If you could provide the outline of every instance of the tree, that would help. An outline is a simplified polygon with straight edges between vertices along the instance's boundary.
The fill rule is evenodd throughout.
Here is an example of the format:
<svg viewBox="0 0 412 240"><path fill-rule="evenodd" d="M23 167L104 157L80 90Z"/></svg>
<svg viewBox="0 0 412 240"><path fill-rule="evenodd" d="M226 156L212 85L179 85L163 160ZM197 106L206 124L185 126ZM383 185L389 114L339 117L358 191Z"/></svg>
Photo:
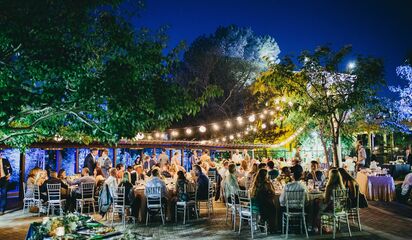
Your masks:
<svg viewBox="0 0 412 240"><path fill-rule="evenodd" d="M133 10L124 13L121 0L89 1L60 1L8 0L0 2L0 143L23 147L33 142L55 137L59 140L63 137L68 140L85 142L96 141L116 143L121 137L134 137L137 132L167 127L175 120L197 112L208 97L199 94L197 99L192 97L189 92L175 84L172 74L177 63L178 48L164 55L165 34L154 35L146 31L136 31L128 21L129 13L138 13L140 9L140 1L131 1L128 7Z"/></svg>
<svg viewBox="0 0 412 240"><path fill-rule="evenodd" d="M406 86L402 87L398 86L394 87L394 86L388 87L391 91L399 94L399 100L395 101L396 110L397 116L398 121L412 121L412 67L410 61L411 60L407 60L404 65L396 67L396 72L399 77L407 81Z"/></svg>
<svg viewBox="0 0 412 240"><path fill-rule="evenodd" d="M269 36L258 36L249 28L244 28L231 25L227 27L219 27L211 36L202 36L196 39L185 53L184 58L178 76L178 81L194 95L199 96L208 90L213 89L219 96L208 102L207 104L196 117L187 119L181 123L201 123L220 120L224 118L228 118L235 117L246 109L246 101L250 95L248 87L256 78L261 71L266 69L269 62L275 63L278 62L279 47L273 38Z"/></svg>
<svg viewBox="0 0 412 240"><path fill-rule="evenodd" d="M319 47L314 52L304 51L298 58L298 64L294 63L292 59L287 57L279 64L272 64L268 71L262 74L258 81L252 87L254 95L259 99L260 104L265 103L273 104L273 99L284 95L294 99L296 103L289 111L289 115L293 117L290 122L299 126L313 124L317 126L326 152L326 145L329 140L332 148L334 164L339 166L338 147L342 129L353 113L363 107L376 102L375 95L380 86L384 83L383 76L383 65L381 60L359 56L356 61L356 67L342 71L342 63L351 51L351 46L346 46L336 52L328 47Z"/></svg>

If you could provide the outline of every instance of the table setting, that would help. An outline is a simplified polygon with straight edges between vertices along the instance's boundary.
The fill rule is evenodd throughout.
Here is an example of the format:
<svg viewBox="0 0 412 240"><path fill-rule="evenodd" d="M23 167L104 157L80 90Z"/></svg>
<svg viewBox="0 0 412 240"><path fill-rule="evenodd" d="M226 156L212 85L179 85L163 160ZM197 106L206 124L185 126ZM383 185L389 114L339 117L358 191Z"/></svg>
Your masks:
<svg viewBox="0 0 412 240"><path fill-rule="evenodd" d="M394 200L395 192L395 186L393 177L388 173L387 169L379 167L372 166L372 162L371 164L372 168L363 169L357 173L356 179L359 185L360 192L364 194L368 200L377 201L384 201L388 202Z"/></svg>

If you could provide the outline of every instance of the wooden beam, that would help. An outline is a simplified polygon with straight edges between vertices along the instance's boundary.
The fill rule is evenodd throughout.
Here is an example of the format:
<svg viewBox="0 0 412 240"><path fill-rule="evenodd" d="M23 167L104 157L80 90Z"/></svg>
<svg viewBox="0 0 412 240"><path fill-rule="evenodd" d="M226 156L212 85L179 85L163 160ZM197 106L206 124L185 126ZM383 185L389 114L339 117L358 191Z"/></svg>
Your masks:
<svg viewBox="0 0 412 240"><path fill-rule="evenodd" d="M26 157L25 155L25 151L21 152L20 153L20 159L19 157L20 162L20 166L19 187L19 200L22 201L24 196L23 197L24 193L23 184L25 181L25 161Z"/></svg>
<svg viewBox="0 0 412 240"><path fill-rule="evenodd" d="M116 150L118 149L114 148L113 149L113 159L112 164L113 162L113 167L115 167L116 166L117 152Z"/></svg>
<svg viewBox="0 0 412 240"><path fill-rule="evenodd" d="M79 173L79 148L76 148L75 155L75 171L73 172L78 173Z"/></svg>

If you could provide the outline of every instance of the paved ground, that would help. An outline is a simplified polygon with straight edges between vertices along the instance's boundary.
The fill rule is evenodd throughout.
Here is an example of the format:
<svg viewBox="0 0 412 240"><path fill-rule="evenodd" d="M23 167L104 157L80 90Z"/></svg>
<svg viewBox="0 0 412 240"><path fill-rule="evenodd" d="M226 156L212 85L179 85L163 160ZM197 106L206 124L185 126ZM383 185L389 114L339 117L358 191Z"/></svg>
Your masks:
<svg viewBox="0 0 412 240"><path fill-rule="evenodd" d="M206 219L206 214L202 212L203 218L195 221L191 221L183 226L180 220L178 224L168 224L162 226L159 219L154 219L154 222L147 227L144 224L128 225L126 229L118 225L117 228L122 231L133 231L136 235L136 239L250 239L250 233L249 228L245 227L239 235L231 230L229 225L225 223L225 211L221 203L217 203L215 209L215 215L210 219ZM401 239L412 239L412 207L395 203L389 203L373 202L368 209L362 209L361 214L362 224L365 230L361 232L354 226L352 226L353 237L349 238L345 228L342 229L345 233L338 233L337 239L388 239L392 240ZM0 239L24 239L30 222L41 221L41 217L32 216L27 214L22 214L21 210L10 212L3 216L0 216ZM256 232L255 238L260 239L285 239L279 234L265 236L264 234ZM316 234L310 233L310 239L331 239L332 235L328 234L323 236ZM289 239L304 239L304 235L292 234ZM100 219L99 215L94 218Z"/></svg>

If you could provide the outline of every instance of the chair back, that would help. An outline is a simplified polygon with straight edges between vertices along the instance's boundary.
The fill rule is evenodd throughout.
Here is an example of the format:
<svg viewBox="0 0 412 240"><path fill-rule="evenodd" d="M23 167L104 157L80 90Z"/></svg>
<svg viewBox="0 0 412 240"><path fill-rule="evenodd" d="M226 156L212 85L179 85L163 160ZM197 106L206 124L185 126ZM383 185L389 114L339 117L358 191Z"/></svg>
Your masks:
<svg viewBox="0 0 412 240"><path fill-rule="evenodd" d="M25 182L23 182L23 198L26 199L30 199L34 198L34 192L32 188L31 191L27 191L29 190Z"/></svg>
<svg viewBox="0 0 412 240"><path fill-rule="evenodd" d="M193 201L191 200L195 201L196 199L196 184L192 184L188 183L190 184L185 184L185 192L187 193L188 197L188 201Z"/></svg>
<svg viewBox="0 0 412 240"><path fill-rule="evenodd" d="M150 208L156 207L160 207L162 202L162 187L146 187L145 191L147 203L147 207Z"/></svg>
<svg viewBox="0 0 412 240"><path fill-rule="evenodd" d="M38 201L41 201L41 197L40 188L38 185L34 185L33 188L33 198Z"/></svg>
<svg viewBox="0 0 412 240"><path fill-rule="evenodd" d="M84 199L94 199L94 194L95 184L93 183L82 183L80 186L81 198Z"/></svg>
<svg viewBox="0 0 412 240"><path fill-rule="evenodd" d="M125 204L125 187L116 187L115 189L115 193L113 197L113 207L116 208L124 208Z"/></svg>
<svg viewBox="0 0 412 240"><path fill-rule="evenodd" d="M333 212L334 214L341 213L345 212L348 208L348 198L349 198L347 189L335 189L337 190L333 190L332 201L333 199Z"/></svg>
<svg viewBox="0 0 412 240"><path fill-rule="evenodd" d="M53 201L57 200L61 200L61 184L59 183L57 184L47 184L47 189L48 201L54 200Z"/></svg>
<svg viewBox="0 0 412 240"><path fill-rule="evenodd" d="M208 172L208 176L209 180L213 183L216 182L216 171L210 171Z"/></svg>
<svg viewBox="0 0 412 240"><path fill-rule="evenodd" d="M208 197L209 201L211 199L213 199L214 191L213 186L213 182L210 180L209 179L208 186Z"/></svg>
<svg viewBox="0 0 412 240"><path fill-rule="evenodd" d="M252 202L248 190L238 190L237 193L239 203L238 207L241 214L246 212L250 212L248 213L252 214ZM234 199L232 199L232 201L237 201Z"/></svg>
<svg viewBox="0 0 412 240"><path fill-rule="evenodd" d="M305 201L305 197L306 195L304 190L300 190L294 191L286 190L285 192L286 212L288 212L291 210L299 210L304 211Z"/></svg>

